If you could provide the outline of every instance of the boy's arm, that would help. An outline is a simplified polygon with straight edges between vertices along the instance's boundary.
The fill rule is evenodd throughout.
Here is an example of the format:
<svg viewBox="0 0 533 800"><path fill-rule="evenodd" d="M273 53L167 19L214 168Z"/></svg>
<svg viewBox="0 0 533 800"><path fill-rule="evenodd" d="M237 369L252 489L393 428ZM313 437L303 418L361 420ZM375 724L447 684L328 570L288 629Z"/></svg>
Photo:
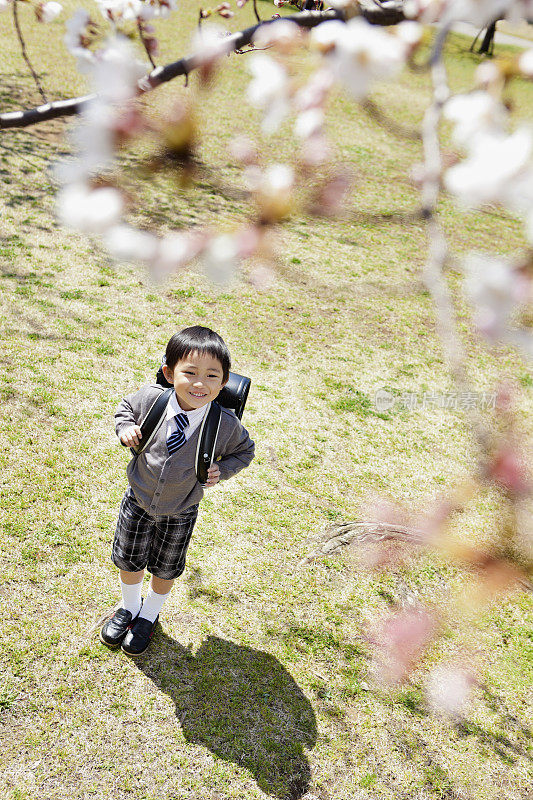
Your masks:
<svg viewBox="0 0 533 800"><path fill-rule="evenodd" d="M131 447L138 444L141 437L139 424L146 414L147 396L147 390L144 388L125 397L118 406L115 412L115 428L117 436L123 445Z"/></svg>
<svg viewBox="0 0 533 800"><path fill-rule="evenodd" d="M254 457L255 446L253 441L244 427L239 423L229 438L224 449L227 455L223 454L216 463L220 470L220 480L226 480L228 479L250 464Z"/></svg>

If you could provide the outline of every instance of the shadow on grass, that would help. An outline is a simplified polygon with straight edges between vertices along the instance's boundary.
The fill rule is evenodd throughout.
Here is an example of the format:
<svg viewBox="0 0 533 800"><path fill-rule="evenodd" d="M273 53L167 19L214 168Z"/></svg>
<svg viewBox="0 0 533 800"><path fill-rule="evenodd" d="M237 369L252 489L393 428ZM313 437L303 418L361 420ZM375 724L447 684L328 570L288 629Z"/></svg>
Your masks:
<svg viewBox="0 0 533 800"><path fill-rule="evenodd" d="M184 736L188 742L205 746L219 758L232 762L250 771L263 792L284 800L297 800L306 793L311 779L310 768L304 750L315 746L317 735L316 719L311 704L288 671L272 655L213 636L208 636L195 654L159 630L153 650L135 661L138 668L172 699Z"/></svg>

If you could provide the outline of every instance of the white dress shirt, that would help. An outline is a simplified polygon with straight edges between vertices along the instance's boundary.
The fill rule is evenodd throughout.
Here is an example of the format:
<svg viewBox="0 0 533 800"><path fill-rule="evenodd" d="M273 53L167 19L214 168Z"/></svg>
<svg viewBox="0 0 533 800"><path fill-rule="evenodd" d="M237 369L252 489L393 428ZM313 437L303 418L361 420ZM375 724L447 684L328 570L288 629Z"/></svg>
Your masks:
<svg viewBox="0 0 533 800"><path fill-rule="evenodd" d="M167 422L167 439L171 434L177 430L175 416L181 413L186 415L188 419L188 424L183 432L187 441L199 426L210 407L210 403L197 409L193 409L189 411L185 411L181 408L174 391L168 403L166 416Z"/></svg>

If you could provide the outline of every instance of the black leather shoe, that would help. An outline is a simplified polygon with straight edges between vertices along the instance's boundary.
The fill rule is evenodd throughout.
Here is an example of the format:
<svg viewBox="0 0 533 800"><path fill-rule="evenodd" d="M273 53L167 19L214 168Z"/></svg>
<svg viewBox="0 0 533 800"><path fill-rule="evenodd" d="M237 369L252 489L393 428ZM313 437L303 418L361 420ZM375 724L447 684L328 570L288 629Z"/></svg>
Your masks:
<svg viewBox="0 0 533 800"><path fill-rule="evenodd" d="M120 645L128 631L134 619L131 613L123 608L119 608L107 622L102 627L100 633L100 640L110 648L114 648Z"/></svg>
<svg viewBox="0 0 533 800"><path fill-rule="evenodd" d="M158 622L158 616L154 622L139 616L128 631L122 642L122 650L129 655L134 656L141 655L147 649L154 632L156 626Z"/></svg>

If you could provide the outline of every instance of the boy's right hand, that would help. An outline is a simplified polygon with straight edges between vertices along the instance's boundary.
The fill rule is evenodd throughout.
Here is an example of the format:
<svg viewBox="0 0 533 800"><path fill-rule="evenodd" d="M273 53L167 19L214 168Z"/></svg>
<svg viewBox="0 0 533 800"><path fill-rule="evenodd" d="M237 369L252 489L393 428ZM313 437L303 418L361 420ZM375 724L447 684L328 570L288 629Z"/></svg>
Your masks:
<svg viewBox="0 0 533 800"><path fill-rule="evenodd" d="M124 430L120 435L120 442L127 447L131 447L135 446L139 444L140 439L142 439L141 429L138 425L134 425Z"/></svg>

